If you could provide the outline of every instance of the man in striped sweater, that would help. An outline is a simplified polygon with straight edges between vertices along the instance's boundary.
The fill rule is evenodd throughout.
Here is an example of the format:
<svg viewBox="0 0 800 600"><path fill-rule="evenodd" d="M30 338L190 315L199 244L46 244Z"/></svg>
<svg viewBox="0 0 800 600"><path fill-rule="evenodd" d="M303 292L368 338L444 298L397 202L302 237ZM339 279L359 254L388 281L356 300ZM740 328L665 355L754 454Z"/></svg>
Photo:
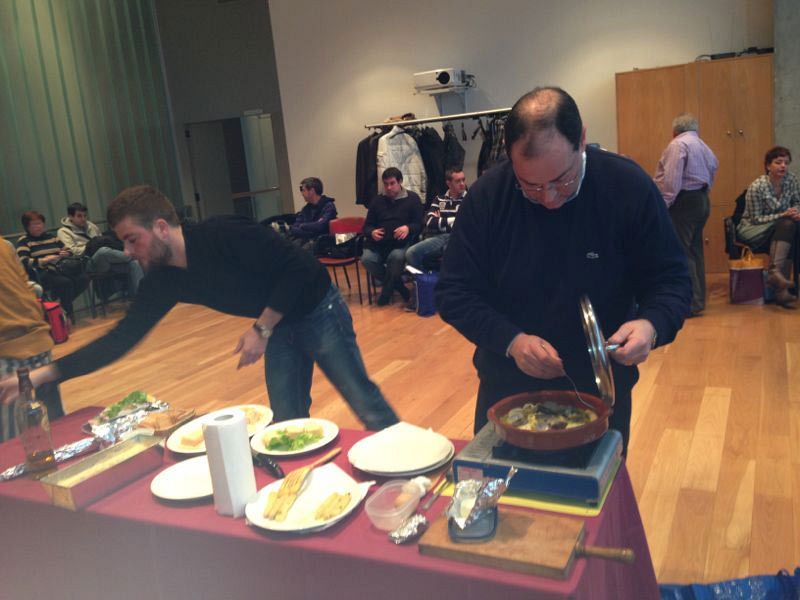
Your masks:
<svg viewBox="0 0 800 600"><path fill-rule="evenodd" d="M408 248L406 252L406 260L407 264L423 271L427 260L442 256L447 245L457 212L466 194L466 182L463 170L457 169L448 169L445 174L448 191L444 195L435 199L426 215L425 224L424 239Z"/></svg>

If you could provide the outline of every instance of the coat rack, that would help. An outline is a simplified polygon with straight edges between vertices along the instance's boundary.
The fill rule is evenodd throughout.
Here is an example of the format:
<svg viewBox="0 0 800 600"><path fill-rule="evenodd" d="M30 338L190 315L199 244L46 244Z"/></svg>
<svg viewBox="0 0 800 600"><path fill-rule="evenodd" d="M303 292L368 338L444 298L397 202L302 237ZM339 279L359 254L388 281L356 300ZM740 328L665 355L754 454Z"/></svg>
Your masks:
<svg viewBox="0 0 800 600"><path fill-rule="evenodd" d="M390 128L396 125L401 126L407 126L430 123L458 120L477 119L481 117L505 114L510 112L512 108L497 109L478 111L434 117L423 118L371 124L364 125L368 129L375 129Z"/></svg>

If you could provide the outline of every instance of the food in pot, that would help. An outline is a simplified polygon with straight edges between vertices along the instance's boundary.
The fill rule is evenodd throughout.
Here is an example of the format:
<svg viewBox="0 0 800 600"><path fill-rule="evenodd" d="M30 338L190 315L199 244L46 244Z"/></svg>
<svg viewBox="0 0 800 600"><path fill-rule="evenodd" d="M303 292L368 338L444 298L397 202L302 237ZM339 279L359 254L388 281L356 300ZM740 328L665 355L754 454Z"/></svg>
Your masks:
<svg viewBox="0 0 800 600"><path fill-rule="evenodd" d="M574 406L548 401L539 403L527 403L520 407L514 408L499 419L502 423L519 429L528 430L537 432L568 429L583 426L597 419L596 412L588 408L581 408Z"/></svg>
<svg viewBox="0 0 800 600"><path fill-rule="evenodd" d="M323 429L319 424L313 423L308 423L301 427L297 426L290 426L283 429L268 432L264 435L263 440L264 445L268 450L287 451L293 451L300 450L311 444L321 440L323 436Z"/></svg>

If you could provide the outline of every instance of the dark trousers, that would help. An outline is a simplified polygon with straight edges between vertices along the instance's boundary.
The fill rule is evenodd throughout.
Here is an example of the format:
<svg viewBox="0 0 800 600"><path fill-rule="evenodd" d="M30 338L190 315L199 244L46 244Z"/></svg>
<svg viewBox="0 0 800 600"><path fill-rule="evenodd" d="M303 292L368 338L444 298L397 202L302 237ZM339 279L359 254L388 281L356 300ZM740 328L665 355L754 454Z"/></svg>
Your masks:
<svg viewBox="0 0 800 600"><path fill-rule="evenodd" d="M488 422L487 415L488 409L503 398L518 393L532 391L530 386L496 385L489 384L482 380L480 383L477 397L474 427L475 434ZM632 389L618 384L615 396L615 402L612 413L609 419L609 428L619 431L623 439L623 455L627 455L627 448L630 436L631 406L631 395ZM549 386L545 385L541 389L561 389L558 385Z"/></svg>
<svg viewBox="0 0 800 600"><path fill-rule="evenodd" d="M52 270L42 270L39 275L41 283L45 290L49 292L58 299L66 313L72 318L74 314L73 304L73 300L78 296L85 291L89 284L88 276L84 273L74 277L68 277Z"/></svg>
<svg viewBox="0 0 800 600"><path fill-rule="evenodd" d="M702 311L705 307L706 288L705 279L703 233L703 228L709 217L710 207L707 189L681 191L670 208L669 212L675 231L687 257L689 272L692 284L692 291L691 312Z"/></svg>

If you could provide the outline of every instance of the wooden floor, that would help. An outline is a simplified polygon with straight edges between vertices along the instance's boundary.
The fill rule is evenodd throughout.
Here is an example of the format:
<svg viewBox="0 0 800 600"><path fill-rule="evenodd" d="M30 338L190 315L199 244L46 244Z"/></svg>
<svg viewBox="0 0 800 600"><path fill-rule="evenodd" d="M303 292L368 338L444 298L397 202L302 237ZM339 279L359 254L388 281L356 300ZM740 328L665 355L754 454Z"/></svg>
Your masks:
<svg viewBox="0 0 800 600"><path fill-rule="evenodd" d="M704 316L687 321L675 344L655 351L641 370L641 379L634 391L633 427L628 462L659 582L705 582L773 572L800 564L800 311L769 306L733 306L727 302L727 277L709 281L709 306ZM178 407L191 406L203 411L241 403L266 401L261 363L237 372L232 351L239 336L252 321L226 316L201 307L180 305L127 357L103 370L60 386L68 413L84 406L111 404L135 389L143 389ZM399 304L380 308L360 305L355 291L347 297L367 369L403 419L436 430L452 438L470 438L477 381L471 362L472 346L437 317L423 318L403 311ZM312 415L332 419L342 427L361 427L321 373L314 374ZM120 309L105 319L82 318L69 341L55 350L58 357L102 334L120 315Z"/></svg>

